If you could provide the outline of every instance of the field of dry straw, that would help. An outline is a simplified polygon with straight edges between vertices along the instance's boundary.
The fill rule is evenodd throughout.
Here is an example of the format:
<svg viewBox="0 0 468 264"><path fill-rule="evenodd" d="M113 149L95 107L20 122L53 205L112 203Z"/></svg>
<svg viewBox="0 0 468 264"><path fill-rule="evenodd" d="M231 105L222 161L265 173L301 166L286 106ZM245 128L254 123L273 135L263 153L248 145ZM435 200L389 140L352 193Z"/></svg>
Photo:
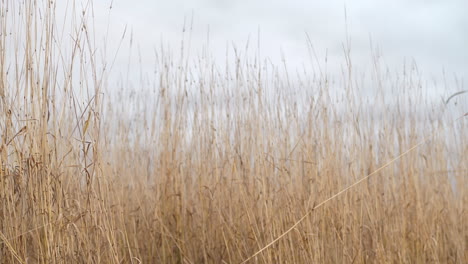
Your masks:
<svg viewBox="0 0 468 264"><path fill-rule="evenodd" d="M288 65L274 65L243 50L232 48L226 65L216 64L207 51L189 56L186 48L173 52L163 47L156 51L154 73L142 76L137 84L111 77L115 54L94 31L92 7L69 3L67 16L58 16L51 1L2 0L0 7L0 263L237 263L432 263L468 263L468 123L466 94L460 95L447 104L433 97L434 85L422 77L414 63L405 64L397 71L387 70L375 52L372 70L362 73L355 68L345 46L342 75L332 75L322 66L313 71L286 71ZM464 88L459 82L457 86L438 84L437 95L447 96ZM324 58L310 57L313 64L323 65ZM129 43L128 34L122 37L122 48Z"/></svg>

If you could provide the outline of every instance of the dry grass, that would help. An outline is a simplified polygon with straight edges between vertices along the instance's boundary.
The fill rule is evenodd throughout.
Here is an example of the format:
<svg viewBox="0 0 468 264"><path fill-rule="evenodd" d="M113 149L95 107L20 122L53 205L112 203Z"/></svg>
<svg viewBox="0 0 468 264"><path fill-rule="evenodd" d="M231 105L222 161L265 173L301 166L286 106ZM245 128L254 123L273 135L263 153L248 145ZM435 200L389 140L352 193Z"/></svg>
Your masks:
<svg viewBox="0 0 468 264"><path fill-rule="evenodd" d="M58 22L52 5L41 2L0 1L0 133L1 139L0 204L0 263L241 263L283 234L280 239L251 259L249 263L468 263L468 150L466 117L452 121L466 111L467 103L458 104L459 113L447 110L443 102L434 102L426 91L431 87L411 64L396 74L382 69L377 56L372 72L362 76L352 66L349 55L342 76L332 77L324 70L287 75L284 70L235 49L234 62L220 68L204 55L193 61L186 56L175 57L163 49L158 52L154 76L142 80L135 90L122 81L122 88L113 87L117 80L108 80L107 49L98 45L89 16L90 8L71 10L65 22ZM415 146L418 146L334 199L321 203Z"/></svg>

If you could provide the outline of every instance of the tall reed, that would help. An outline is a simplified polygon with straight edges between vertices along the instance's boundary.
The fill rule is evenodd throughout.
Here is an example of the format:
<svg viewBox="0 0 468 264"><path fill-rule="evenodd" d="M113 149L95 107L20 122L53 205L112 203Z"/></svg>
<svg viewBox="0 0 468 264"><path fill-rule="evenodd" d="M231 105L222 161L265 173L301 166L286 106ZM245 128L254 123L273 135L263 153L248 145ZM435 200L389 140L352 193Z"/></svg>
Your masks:
<svg viewBox="0 0 468 264"><path fill-rule="evenodd" d="M273 65L266 60L235 48L225 65L217 65L209 55L189 56L186 44L177 57L162 47L156 54L154 75L144 77L136 84L109 78L114 58L95 35L91 5L69 4L66 16L57 16L56 4L50 1L4 1L0 5L0 133L1 139L0 204L0 263L241 263L285 232L316 205L367 175L424 139L429 141L395 161L388 167L314 211L292 231L249 261L256 263L468 263L468 181L468 150L466 118L452 121L467 111L467 102L461 94L456 110L450 109L428 92L432 84L424 79L415 64L406 65L396 72L387 71L376 55L372 71L362 75L347 55L341 75L335 76L324 70L293 74L283 65ZM456 87L446 95L465 87Z"/></svg>

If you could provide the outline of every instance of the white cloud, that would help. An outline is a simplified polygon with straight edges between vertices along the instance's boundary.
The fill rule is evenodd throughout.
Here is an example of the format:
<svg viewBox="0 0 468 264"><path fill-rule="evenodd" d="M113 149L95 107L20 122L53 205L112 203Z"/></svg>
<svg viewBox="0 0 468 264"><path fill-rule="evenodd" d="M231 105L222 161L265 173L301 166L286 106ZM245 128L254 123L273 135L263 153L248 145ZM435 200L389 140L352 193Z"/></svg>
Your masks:
<svg viewBox="0 0 468 264"><path fill-rule="evenodd" d="M175 1L154 1L146 0L134 1L114 0L111 15L111 29L117 40L126 24L133 30L134 38L147 60L146 64L150 68L154 47L165 41L176 47L182 38L182 27L185 19L188 25L193 14L192 46L197 49L206 44L208 28L210 37L210 50L216 56L221 57L225 55L226 45L233 42L244 46L249 36L252 41L252 48L256 49L257 33L260 28L260 49L262 56L269 57L278 64L281 60L280 48L286 55L290 66L299 65L308 59L305 32L309 34L320 58L328 54L330 63L343 62L342 44L345 40L345 27L352 41L352 53L355 65L366 65L370 57L369 37L375 45L380 47L386 63L393 67L397 67L406 59L415 59L423 72L435 74L439 74L443 68L448 72L453 72L462 77L468 77L468 33L468 17L465 13L468 8L468 2L463 0L443 1L405 1L401 0L387 1L360 0L356 1L265 1L219 1L215 0ZM104 16L108 15L107 4L96 0L96 14ZM347 25L344 16L345 6L347 13Z"/></svg>

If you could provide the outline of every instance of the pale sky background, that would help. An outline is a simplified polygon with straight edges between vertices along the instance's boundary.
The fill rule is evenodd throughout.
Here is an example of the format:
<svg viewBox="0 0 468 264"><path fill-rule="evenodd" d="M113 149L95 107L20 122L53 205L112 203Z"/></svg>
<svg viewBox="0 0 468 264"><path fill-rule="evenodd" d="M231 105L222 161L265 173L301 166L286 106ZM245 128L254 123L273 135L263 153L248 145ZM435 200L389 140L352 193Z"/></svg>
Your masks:
<svg viewBox="0 0 468 264"><path fill-rule="evenodd" d="M181 42L183 23L190 24L193 15L192 42L194 53L207 43L207 36L209 31L209 49L214 56L222 59L226 53L226 47L232 48L232 42L242 49L250 37L252 52L257 49L258 35L260 31L260 53L262 57L268 57L276 64L281 64L281 52L284 52L289 68L300 67L302 63L311 65L308 53L306 32L310 37L320 60L325 58L327 53L331 70L344 62L342 45L346 40L346 27L351 41L351 48L354 65L364 70L369 66L371 54L370 39L383 55L382 61L390 67L400 67L404 61L415 60L421 72L428 76L440 76L443 69L450 77L454 74L463 79L468 78L468 0L400 0L308 1L292 0L288 1L268 0L251 1L205 0L183 1L179 0L163 1L138 0L134 1L122 0L99 0L94 2L97 25L104 30L109 20L111 46L120 38L125 27L133 33L134 47L139 47L143 56L143 67L150 72L154 59L154 48L159 46L162 40L176 48ZM121 49L118 63L124 64L124 58L128 58L128 40ZM345 8L348 16L345 21Z"/></svg>

